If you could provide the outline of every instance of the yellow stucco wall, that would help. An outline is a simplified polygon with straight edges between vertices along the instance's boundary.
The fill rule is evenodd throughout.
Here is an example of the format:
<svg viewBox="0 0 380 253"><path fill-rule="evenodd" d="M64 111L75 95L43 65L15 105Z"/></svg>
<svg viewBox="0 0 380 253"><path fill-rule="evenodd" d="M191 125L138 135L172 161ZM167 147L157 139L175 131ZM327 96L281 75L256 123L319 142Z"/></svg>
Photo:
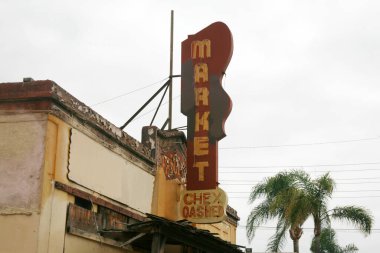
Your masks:
<svg viewBox="0 0 380 253"><path fill-rule="evenodd" d="M111 246L104 242L100 243L98 238L90 239L67 233L65 228L68 203L74 203L74 197L62 191L55 189L53 182L57 181L97 196L101 193L109 198L118 200L136 209L140 208L144 211L151 212L151 203L153 188L153 176L102 145L91 138L91 133L84 134L64 121L49 114L47 127L43 187L41 217L38 253L63 252L79 252L104 253L133 252ZM98 206L94 205L92 210L96 212ZM150 194L143 191L135 191L142 188ZM87 190L84 186L92 190ZM70 122L75 125L75 122Z"/></svg>
<svg viewBox="0 0 380 253"><path fill-rule="evenodd" d="M63 252L66 246L73 252L122 252L113 247L104 245L100 248L87 239L67 234L65 229L68 203L74 203L74 197L53 187L56 181L85 190L86 189L72 182L68 178L69 153L70 149L70 133L72 126L60 119L45 112L37 113L32 112L16 113L0 113L0 175L0 216L0 253L40 253ZM142 186L138 176L134 175L128 179L134 183L127 186L135 189ZM139 197L137 201L147 203L147 212L151 212L151 196L146 199ZM149 192L153 192L153 176L149 174L151 184ZM123 177L115 174L115 180L123 181ZM65 243L66 238L72 239L72 244ZM105 147L99 147L105 150L110 151ZM73 245L80 247L79 251ZM85 149L89 147L81 146Z"/></svg>
<svg viewBox="0 0 380 253"><path fill-rule="evenodd" d="M39 218L39 214L34 213L30 215L16 214L18 215L0 215L0 249L0 253L27 253L31 252L32 253L37 252L37 237Z"/></svg>
<svg viewBox="0 0 380 253"><path fill-rule="evenodd" d="M1 121L6 123L0 124L0 172L2 176L0 180L0 222L1 226L0 235L0 253L21 253L25 252L32 253L36 252L40 253L61 252L79 252L104 253L125 252L111 246L102 245L97 242L76 236L67 234L65 228L68 203L74 203L74 197L62 191L55 189L53 182L57 181L89 191L70 180L68 176L70 161L70 133L72 126L57 117L43 113L20 113L16 114L0 114ZM121 201L144 212L148 212L174 220L179 220L178 208L180 193L183 187L178 180L167 180L162 167L158 169L155 177L134 165L126 165L128 161L114 152L109 155L105 155L106 163L115 162L121 166L114 177L122 187L117 189L116 193L104 192L104 188L98 188L86 180L81 171L73 179L81 179L85 186L96 192L104 193L112 198L119 196ZM89 150L96 146L96 153L89 153L85 159L90 159L104 150L105 154L109 154L110 150L98 143L94 143L88 136L76 130L77 135L86 140L76 147L76 162L80 159L80 149ZM198 227L220 234L220 238L235 243L236 228L227 223L210 225L198 225ZM91 163L89 167L100 166L90 172L106 170L104 163ZM104 174L98 173L93 173L93 177L99 179ZM151 193L139 192L142 187ZM79 164L76 172L86 165ZM122 171L129 170L129 174Z"/></svg>
<svg viewBox="0 0 380 253"><path fill-rule="evenodd" d="M223 222L212 224L197 224L196 227L202 229L208 230L212 233L217 233L220 238L224 240L228 241L232 243L236 243L236 227L226 221L223 221Z"/></svg>
<svg viewBox="0 0 380 253"><path fill-rule="evenodd" d="M63 252L64 247L65 225L66 220L67 204L74 201L73 197L64 192L56 190L53 183L57 180L61 182L68 183L66 175L66 171L68 160L68 155L70 127L66 123L51 115L49 115L47 125L45 143L45 151L42 184L42 191L40 207L40 220L38 238L38 253Z"/></svg>
<svg viewBox="0 0 380 253"><path fill-rule="evenodd" d="M66 233L66 225L67 207L69 203L74 203L74 197L62 191L55 189L54 182L57 181L88 192L88 190L70 180L69 176L70 170L70 162L77 163L81 156L84 161L98 157L102 158L101 162L88 164L80 164L74 169L78 170L90 168L91 175L82 178L85 186L92 188L91 194L99 196L96 192L102 193L106 196L113 198L118 194L120 190L126 190L125 188L119 189L115 192L103 192L102 188L98 188L91 183L90 179L96 179L99 183L106 178L100 173L96 173L102 170L109 174L112 167L112 158L123 162L120 164L126 164L126 161L116 154L111 153L111 161L106 154L106 159L99 153L104 152L109 155L110 150L94 141L82 133L74 129L66 122L50 114L48 120L45 143L44 175L42 183L43 187L41 202L41 214L39 230L38 247L38 253L63 252L89 252L94 253L98 252L107 253L126 252L126 249L122 250L98 241ZM135 189L142 186L138 176L134 175L128 180L133 180L133 184L128 184L128 188ZM117 184L128 183L121 175L113 175L112 180L107 183L114 184L118 180ZM73 139L71 135L72 131L83 140L73 149L72 143ZM137 200L139 202L145 201L149 207L148 213L150 212L151 198L146 199L142 198L138 198L135 202L131 201L133 206ZM149 175L151 178L151 193L153 186L153 176ZM92 210L96 212L98 206L94 205ZM70 159L74 153L76 161ZM108 167L104 165L108 163ZM140 170L146 174L147 172Z"/></svg>
<svg viewBox="0 0 380 253"><path fill-rule="evenodd" d="M178 211L179 205L180 192L183 187L177 180L167 180L163 170L160 166L157 170L155 178L153 199L152 202L152 213L156 215L164 217L168 219L176 221L180 219Z"/></svg>
<svg viewBox="0 0 380 253"><path fill-rule="evenodd" d="M65 253L79 253L77 252L84 253L119 253L134 252L132 251L127 251L127 250L114 247L98 242L73 235L69 234L66 234L65 243Z"/></svg>
<svg viewBox="0 0 380 253"><path fill-rule="evenodd" d="M20 252L37 252L37 247L38 231L40 219L41 182L44 153L44 141L46 132L47 118L46 114L40 113L12 113L0 112L0 193L0 253Z"/></svg>

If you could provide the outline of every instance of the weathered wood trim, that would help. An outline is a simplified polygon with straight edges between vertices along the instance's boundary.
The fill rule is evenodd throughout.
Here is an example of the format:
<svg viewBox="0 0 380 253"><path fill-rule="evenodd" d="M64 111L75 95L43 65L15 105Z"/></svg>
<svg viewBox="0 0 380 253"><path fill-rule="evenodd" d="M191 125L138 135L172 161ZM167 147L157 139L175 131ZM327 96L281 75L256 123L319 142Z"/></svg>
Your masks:
<svg viewBox="0 0 380 253"><path fill-rule="evenodd" d="M139 214L133 212L127 209L114 204L101 198L93 196L91 194L70 186L66 184L59 182L55 181L55 188L59 190L61 190L70 194L90 201L95 204L100 205L127 216L137 220L140 221L145 221L146 219L147 218Z"/></svg>

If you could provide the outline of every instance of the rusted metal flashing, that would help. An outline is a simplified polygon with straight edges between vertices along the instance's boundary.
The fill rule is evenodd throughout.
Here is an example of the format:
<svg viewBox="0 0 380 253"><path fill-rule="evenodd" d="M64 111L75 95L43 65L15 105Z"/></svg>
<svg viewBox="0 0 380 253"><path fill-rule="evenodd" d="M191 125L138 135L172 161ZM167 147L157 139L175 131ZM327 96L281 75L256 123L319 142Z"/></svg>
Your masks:
<svg viewBox="0 0 380 253"><path fill-rule="evenodd" d="M61 190L74 196L76 196L84 199L89 200L93 203L110 209L114 211L140 221L145 221L146 217L142 216L141 214L135 213L127 209L120 206L114 204L101 198L91 195L91 194L70 186L66 184L59 182L55 181L55 188L59 190Z"/></svg>
<svg viewBox="0 0 380 253"><path fill-rule="evenodd" d="M65 111L68 115L76 117L83 124L92 127L105 136L134 154L141 159L151 165L155 164L154 158L151 156L149 148L143 145L135 139L124 132L94 111L88 106L81 102L51 80L45 80L43 81L35 81L24 83L0 83L0 110L49 110L58 117L65 119L60 111Z"/></svg>

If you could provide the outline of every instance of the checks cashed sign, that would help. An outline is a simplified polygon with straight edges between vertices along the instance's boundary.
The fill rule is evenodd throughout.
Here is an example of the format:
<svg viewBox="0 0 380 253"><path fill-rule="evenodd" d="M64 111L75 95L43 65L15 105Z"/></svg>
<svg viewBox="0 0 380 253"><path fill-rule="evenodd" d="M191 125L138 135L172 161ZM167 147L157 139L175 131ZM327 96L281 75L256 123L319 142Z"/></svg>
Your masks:
<svg viewBox="0 0 380 253"><path fill-rule="evenodd" d="M183 218L196 223L214 223L222 221L225 218L227 205L227 197L225 193L221 188L215 188L217 189L202 190L184 191L181 197L181 203L180 207L182 216Z"/></svg>
<svg viewBox="0 0 380 253"><path fill-rule="evenodd" d="M189 36L182 44L181 112L187 116L187 174L186 179L187 183L186 190L182 195L181 202L182 215L189 220L200 223L211 223L223 220L227 203L225 193L218 186L218 141L226 136L224 130L224 123L232 109L232 102L222 87L222 79L232 56L233 48L233 42L232 35L228 27L223 22L216 22L197 33ZM215 196L216 200L208 196Z"/></svg>

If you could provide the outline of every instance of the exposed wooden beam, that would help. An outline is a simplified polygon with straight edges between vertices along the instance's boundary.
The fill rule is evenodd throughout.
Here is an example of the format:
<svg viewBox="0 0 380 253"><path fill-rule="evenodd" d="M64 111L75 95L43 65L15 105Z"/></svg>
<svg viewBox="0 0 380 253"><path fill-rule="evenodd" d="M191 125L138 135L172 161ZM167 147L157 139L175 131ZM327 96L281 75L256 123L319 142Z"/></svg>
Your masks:
<svg viewBox="0 0 380 253"><path fill-rule="evenodd" d="M70 186L66 184L56 181L55 184L55 188L61 190L70 194L90 201L95 204L100 205L127 216L137 220L142 221L146 220L146 218L139 214L133 212L125 208L121 207L99 197L96 197L91 194L86 192Z"/></svg>
<svg viewBox="0 0 380 253"><path fill-rule="evenodd" d="M132 243L138 239L146 235L146 233L141 233L139 234L125 242L120 245L120 247L123 247Z"/></svg>

